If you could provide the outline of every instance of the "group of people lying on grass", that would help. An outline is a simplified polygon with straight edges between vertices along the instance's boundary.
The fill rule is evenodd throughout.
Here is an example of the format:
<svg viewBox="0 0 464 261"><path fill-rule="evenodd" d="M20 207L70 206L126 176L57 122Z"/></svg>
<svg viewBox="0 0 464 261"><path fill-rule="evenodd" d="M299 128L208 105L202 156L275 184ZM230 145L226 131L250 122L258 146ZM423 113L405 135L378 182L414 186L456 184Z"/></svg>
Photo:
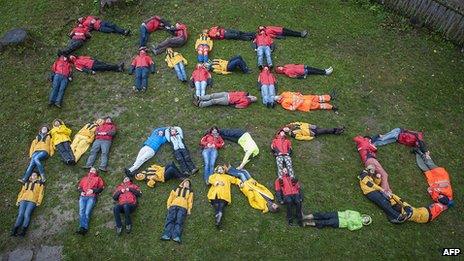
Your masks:
<svg viewBox="0 0 464 261"><path fill-rule="evenodd" d="M44 161L49 157L53 156L55 151L59 153L63 162L67 165L75 165L90 146L91 148L90 154L84 168L92 168L100 151L101 153L99 170L103 171L107 171L108 161L108 156L112 141L116 133L116 126L113 122L111 117L106 117L103 119L98 119L94 122L89 123L83 126L81 130L71 140L71 131L61 119L55 119L52 124L54 126L51 128L47 125L43 125L39 130L38 134L32 142L29 151L30 162L24 173L22 178L18 180L22 183L26 183L29 179L35 168L37 168L42 183L46 181L46 177L44 165Z"/></svg>
<svg viewBox="0 0 464 261"><path fill-rule="evenodd" d="M383 135L376 135L372 137L366 136L367 137L358 136L353 139L357 145L358 151L365 166L365 168L358 177L360 186L364 195L382 209L385 213L389 221L396 224L405 222L409 220L418 223L427 223L437 218L441 213L454 205L453 194L451 185L449 175L445 169L436 165L432 159L423 138L423 133L399 128L396 128ZM410 147L415 155L417 164L425 176L429 187L427 190L433 201L433 203L427 207L422 207L416 208L412 206L393 193L388 182L388 174L377 159L377 147L395 142Z"/></svg>

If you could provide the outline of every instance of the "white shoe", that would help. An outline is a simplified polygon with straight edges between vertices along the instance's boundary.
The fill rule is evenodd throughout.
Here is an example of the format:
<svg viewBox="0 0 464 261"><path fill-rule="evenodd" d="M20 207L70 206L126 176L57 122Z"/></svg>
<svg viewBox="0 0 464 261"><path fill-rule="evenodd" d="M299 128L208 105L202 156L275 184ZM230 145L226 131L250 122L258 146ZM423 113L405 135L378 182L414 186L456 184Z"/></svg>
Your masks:
<svg viewBox="0 0 464 261"><path fill-rule="evenodd" d="M326 69L325 70L325 75L329 75L332 74L333 70L333 69L334 68L330 67Z"/></svg>

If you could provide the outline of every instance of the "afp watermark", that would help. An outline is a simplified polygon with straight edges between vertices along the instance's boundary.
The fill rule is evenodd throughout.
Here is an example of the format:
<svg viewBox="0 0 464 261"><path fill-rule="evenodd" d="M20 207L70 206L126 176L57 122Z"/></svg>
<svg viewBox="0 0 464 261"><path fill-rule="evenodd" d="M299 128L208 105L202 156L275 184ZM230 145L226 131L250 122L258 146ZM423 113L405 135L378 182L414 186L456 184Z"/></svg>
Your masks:
<svg viewBox="0 0 464 261"><path fill-rule="evenodd" d="M460 248L443 248L442 252L442 256L457 256L461 254L462 252Z"/></svg>

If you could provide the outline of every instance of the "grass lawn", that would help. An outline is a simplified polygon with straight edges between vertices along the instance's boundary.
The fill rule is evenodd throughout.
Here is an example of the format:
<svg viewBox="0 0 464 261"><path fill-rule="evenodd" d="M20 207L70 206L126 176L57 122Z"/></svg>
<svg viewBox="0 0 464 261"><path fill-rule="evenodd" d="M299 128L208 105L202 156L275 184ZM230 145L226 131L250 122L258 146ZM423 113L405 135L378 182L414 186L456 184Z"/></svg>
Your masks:
<svg viewBox="0 0 464 261"><path fill-rule="evenodd" d="M150 77L148 92L140 94L132 93L133 77L122 73L103 73L91 76L76 72L66 92L63 109L47 108L47 101L50 85L46 79L57 50L67 44L67 34L78 16L98 13L91 1L55 0L17 1L0 0L0 34L13 27L27 28L36 41L25 48L9 49L0 54L1 124L0 138L1 208L0 252L5 253L20 247L37 247L41 245L62 245L64 259L140 259L144 260L163 259L334 259L438 258L443 247L463 247L462 188L464 184L462 159L464 143L462 136L464 121L464 59L457 47L423 30L413 30L400 18L375 8L370 9L351 1L328 0L230 1L136 1L128 6L121 4L107 10L103 17L133 31L134 35L130 37L95 32L78 54L90 55L104 61L130 63L138 48L138 29L141 21L153 15L160 15L172 21L180 20L189 26L190 40L180 51L189 60L188 73L192 71L196 56L193 46L198 33L205 27L217 25L250 31L262 24L280 24L292 29L308 29L311 37L277 40L277 48L273 56L275 64L303 63L318 67L334 66L335 71L331 77L312 76L302 81L279 77L279 91L290 90L305 93L326 93L337 88L340 114L321 111L306 113L285 111L281 108L269 109L258 102L245 110L222 107L199 109L191 104L191 90L176 79L174 72L167 68L162 55L155 58L159 73ZM343 125L348 128L343 136L325 136L310 142L294 142L294 169L303 185L306 210L323 211L351 209L370 214L374 224L357 231L287 227L284 211L274 214L262 214L250 207L237 188L233 188L232 205L227 208L223 228L220 232L214 227L212 210L206 198L207 190L199 173L193 179L195 199L192 215L186 221L182 245L159 241L165 220L168 192L179 183L173 180L150 189L140 183L144 195L134 216L134 229L131 235L116 236L113 227L111 191L123 178L122 169L134 160L140 146L154 127L177 124L183 128L186 140L197 166L203 166L198 144L203 132L211 126L244 128L251 132L262 152L246 166L257 180L271 188L275 177L275 164L268 147L277 128L291 121L305 121L325 127ZM352 138L356 135L377 134L398 126L422 130L436 163L447 168L451 176L457 205L429 224L406 223L401 225L390 224L383 213L361 194L356 177L362 166ZM20 186L16 181L22 174L28 162L27 152L39 126L61 117L76 132L88 121L107 114L113 115L119 130L110 155L110 172L103 175L107 185L94 210L89 234L84 237L76 235L78 211L76 183L85 172L82 168L88 154L74 167L65 166L56 155L46 162L48 178L44 203L35 211L27 238L9 238L9 232L17 213L16 196ZM389 174L392 190L414 206L427 206L430 202L424 177L415 164L414 156L403 145L381 147L377 157ZM206 91L245 90L260 96L255 84L257 76L255 52L247 41L216 41L211 57L226 59L240 53L253 69L252 75L233 74L228 76L214 75L214 88ZM243 153L237 145L227 143L216 162L238 164ZM170 147L165 145L145 167L152 163L166 164L173 159ZM150 35L150 43L159 42L168 36L164 31Z"/></svg>

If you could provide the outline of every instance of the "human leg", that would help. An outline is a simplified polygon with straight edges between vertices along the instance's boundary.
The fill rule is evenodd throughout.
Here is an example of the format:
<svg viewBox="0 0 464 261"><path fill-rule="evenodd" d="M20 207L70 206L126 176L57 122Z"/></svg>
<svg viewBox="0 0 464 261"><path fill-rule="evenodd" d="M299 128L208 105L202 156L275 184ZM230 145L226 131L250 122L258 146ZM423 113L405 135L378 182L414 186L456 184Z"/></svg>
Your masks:
<svg viewBox="0 0 464 261"><path fill-rule="evenodd" d="M140 168L143 164L154 156L156 152L150 147L148 146L143 146L139 151L135 161L131 167L129 169L130 172L133 172Z"/></svg>
<svg viewBox="0 0 464 261"><path fill-rule="evenodd" d="M396 128L385 134L373 137L373 144L376 146L381 146L396 142L396 141L398 137L401 132L401 130L400 128Z"/></svg>
<svg viewBox="0 0 464 261"><path fill-rule="evenodd" d="M106 170L108 165L108 161L109 153L111 145L111 140L102 140L101 143L101 152L100 161L100 165L99 169L102 170Z"/></svg>

